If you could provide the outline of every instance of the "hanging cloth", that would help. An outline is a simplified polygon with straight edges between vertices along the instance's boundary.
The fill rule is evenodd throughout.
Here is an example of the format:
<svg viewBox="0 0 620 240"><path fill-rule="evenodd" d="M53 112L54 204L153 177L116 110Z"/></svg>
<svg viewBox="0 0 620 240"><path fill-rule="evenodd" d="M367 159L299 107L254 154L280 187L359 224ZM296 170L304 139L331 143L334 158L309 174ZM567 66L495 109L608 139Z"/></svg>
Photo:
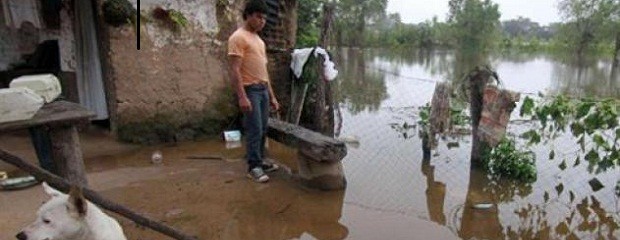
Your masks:
<svg viewBox="0 0 620 240"><path fill-rule="evenodd" d="M74 1L74 10L76 21L75 38L76 36L76 51L78 67L76 71L77 73L77 82L80 104L96 114L95 120L102 120L108 118L108 113L106 97L104 89L99 51L97 41L97 34L94 19L94 10L91 1L80 1Z"/></svg>
<svg viewBox="0 0 620 240"><path fill-rule="evenodd" d="M8 27L14 29L19 29L24 22L30 22L35 28L40 29L42 28L41 20L39 14L39 10L37 0L1 0L2 4L3 12L5 18L5 22Z"/></svg>
<svg viewBox="0 0 620 240"><path fill-rule="evenodd" d="M334 80L337 76L338 72L335 68L335 64L331 60L329 55L326 50L320 47L313 48L295 49L292 54L291 68L293 71L293 73L297 79L301 78L303 71L305 65L311 55L317 58L320 54L324 59L323 65L324 69L324 73L326 80L330 81Z"/></svg>

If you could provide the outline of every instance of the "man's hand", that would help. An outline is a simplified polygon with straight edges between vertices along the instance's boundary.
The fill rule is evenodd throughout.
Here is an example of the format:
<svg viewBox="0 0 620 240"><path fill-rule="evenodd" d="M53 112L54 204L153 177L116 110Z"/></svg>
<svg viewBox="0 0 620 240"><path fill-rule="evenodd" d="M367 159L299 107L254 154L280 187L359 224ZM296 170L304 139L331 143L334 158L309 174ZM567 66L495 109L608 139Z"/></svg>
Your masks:
<svg viewBox="0 0 620 240"><path fill-rule="evenodd" d="M252 106L248 98L246 97L242 98L240 98L238 102L240 108L242 112L251 112L252 110Z"/></svg>
<svg viewBox="0 0 620 240"><path fill-rule="evenodd" d="M279 103L276 98L271 98L270 105L272 110L277 112L278 110L279 112L280 107Z"/></svg>

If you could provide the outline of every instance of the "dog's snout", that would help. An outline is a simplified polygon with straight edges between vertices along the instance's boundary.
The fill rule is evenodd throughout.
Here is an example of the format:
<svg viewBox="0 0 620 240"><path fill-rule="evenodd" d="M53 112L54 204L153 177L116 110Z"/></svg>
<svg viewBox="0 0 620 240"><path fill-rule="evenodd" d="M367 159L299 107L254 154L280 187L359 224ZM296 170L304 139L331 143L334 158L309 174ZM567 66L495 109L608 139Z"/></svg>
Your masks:
<svg viewBox="0 0 620 240"><path fill-rule="evenodd" d="M17 234L16 237L18 240L27 240L27 235L23 232L21 232Z"/></svg>

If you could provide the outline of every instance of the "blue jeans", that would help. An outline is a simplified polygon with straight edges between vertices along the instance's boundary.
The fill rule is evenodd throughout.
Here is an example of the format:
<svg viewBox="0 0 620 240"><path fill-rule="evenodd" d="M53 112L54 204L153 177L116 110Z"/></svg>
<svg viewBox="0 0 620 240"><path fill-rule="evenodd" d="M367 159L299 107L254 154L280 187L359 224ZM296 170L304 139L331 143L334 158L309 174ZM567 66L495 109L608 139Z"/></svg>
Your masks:
<svg viewBox="0 0 620 240"><path fill-rule="evenodd" d="M269 114L269 94L267 85L255 84L245 87L246 94L252 106L252 112L243 112L243 121L246 138L246 156L249 170L262 165L265 149L266 134Z"/></svg>

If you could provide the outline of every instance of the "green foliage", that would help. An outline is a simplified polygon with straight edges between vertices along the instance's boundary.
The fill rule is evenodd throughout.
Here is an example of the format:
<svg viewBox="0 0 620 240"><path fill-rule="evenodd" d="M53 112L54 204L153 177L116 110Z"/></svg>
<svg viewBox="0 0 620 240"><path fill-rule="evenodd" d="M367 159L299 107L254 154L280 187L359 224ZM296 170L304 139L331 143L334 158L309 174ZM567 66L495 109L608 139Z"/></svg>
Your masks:
<svg viewBox="0 0 620 240"><path fill-rule="evenodd" d="M172 9L168 11L168 12L170 20L174 23L177 28L183 28L187 27L189 23L187 19L181 12L177 10Z"/></svg>
<svg viewBox="0 0 620 240"><path fill-rule="evenodd" d="M587 51L597 48L597 44L602 41L607 41L611 42L614 37L620 30L620 2L617 0L561 0L558 5L559 9L567 23L563 25L560 31L559 38L563 41L580 57Z"/></svg>
<svg viewBox="0 0 620 240"><path fill-rule="evenodd" d="M320 19L322 18L321 9L322 5L324 4L324 0L306 0L298 2L298 6L297 33L296 47L300 48L307 47L312 47L317 45L319 40L320 26Z"/></svg>
<svg viewBox="0 0 620 240"><path fill-rule="evenodd" d="M105 22L113 26L120 26L124 24L129 23L136 13L136 11L128 0L107 0L102 4L102 9Z"/></svg>
<svg viewBox="0 0 620 240"><path fill-rule="evenodd" d="M430 126L430 114L431 108L429 103L426 104L426 105L419 107L418 108L419 112L418 116L419 116L418 124L423 128Z"/></svg>
<svg viewBox="0 0 620 240"><path fill-rule="evenodd" d="M588 161L590 171L600 172L616 166L620 166L620 146L619 142L620 138L620 132L619 115L620 105L617 100L608 99L608 100L597 101L590 99L569 99L563 96L559 96L546 101L543 99L537 104L533 99L526 97L521 109L521 116L528 116L533 120L539 121L541 125L541 129L528 131L521 136L529 140L529 144L535 144L541 142L541 139L552 139L568 129L581 147L581 151L585 154L584 159Z"/></svg>
<svg viewBox="0 0 620 240"><path fill-rule="evenodd" d="M518 180L524 182L530 183L535 181L537 177L537 173L536 169L534 156L532 152L527 152L516 149L514 140L503 138L497 146L484 153L483 156L484 166L493 178L506 178Z"/></svg>
<svg viewBox="0 0 620 240"><path fill-rule="evenodd" d="M172 9L167 10L160 7L155 7L157 8L153 9L152 16L156 19L160 21L166 26L175 31L178 31L188 26L189 22L187 18L178 10Z"/></svg>
<svg viewBox="0 0 620 240"><path fill-rule="evenodd" d="M386 15L387 0L341 0L336 2L336 15L334 21L334 32L337 45L342 46L365 47L366 45L364 41L366 39L367 25L371 22L375 22L382 18Z"/></svg>
<svg viewBox="0 0 620 240"><path fill-rule="evenodd" d="M466 113L465 109L454 107L450 107L450 124L454 126L462 126L466 125L470 123L470 117ZM430 121L431 107L429 103L427 103L423 106L418 107L418 112L419 110L418 116L419 118L417 122L422 128L430 126Z"/></svg>
<svg viewBox="0 0 620 240"><path fill-rule="evenodd" d="M499 33L500 21L499 23L500 14L498 5L489 0L449 0L450 11L448 21L452 24L453 30L453 36L456 41L459 48L466 53L489 52L497 45L499 38Z"/></svg>

